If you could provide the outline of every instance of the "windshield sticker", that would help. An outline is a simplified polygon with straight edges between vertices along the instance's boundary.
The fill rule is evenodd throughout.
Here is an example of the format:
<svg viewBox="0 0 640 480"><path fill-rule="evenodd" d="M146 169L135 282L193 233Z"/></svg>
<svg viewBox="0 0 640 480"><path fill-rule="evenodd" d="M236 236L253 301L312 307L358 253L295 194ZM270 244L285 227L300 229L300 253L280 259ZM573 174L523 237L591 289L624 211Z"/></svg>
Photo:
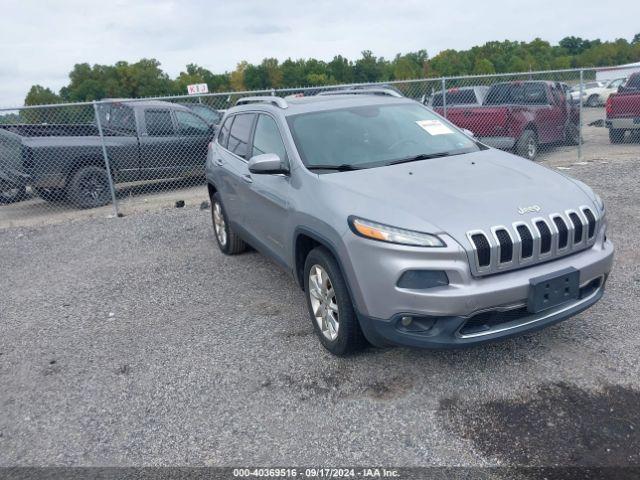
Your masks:
<svg viewBox="0 0 640 480"><path fill-rule="evenodd" d="M449 128L449 127L442 123L438 120L421 120L415 122L430 135L435 135L452 134L455 132Z"/></svg>

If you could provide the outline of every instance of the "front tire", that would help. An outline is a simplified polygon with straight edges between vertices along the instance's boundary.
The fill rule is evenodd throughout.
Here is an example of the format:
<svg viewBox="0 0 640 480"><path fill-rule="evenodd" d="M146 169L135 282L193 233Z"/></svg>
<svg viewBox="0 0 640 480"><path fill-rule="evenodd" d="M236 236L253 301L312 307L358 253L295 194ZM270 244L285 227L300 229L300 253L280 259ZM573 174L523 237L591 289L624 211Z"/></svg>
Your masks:
<svg viewBox="0 0 640 480"><path fill-rule="evenodd" d="M536 133L532 130L525 130L521 136L517 141L515 150L518 155L533 161L536 159L538 152L538 144L537 137Z"/></svg>
<svg viewBox="0 0 640 480"><path fill-rule="evenodd" d="M26 197L26 187L23 185L19 186L15 186L3 188L0 192L0 204L6 204L15 203L24 200Z"/></svg>
<svg viewBox="0 0 640 480"><path fill-rule="evenodd" d="M90 165L79 168L71 177L68 183L67 190L67 197L69 201L80 208L86 209L91 208L96 208L108 204L111 200L111 194L108 175L106 169L94 165Z"/></svg>
<svg viewBox="0 0 640 480"><path fill-rule="evenodd" d="M336 261L329 251L323 247L317 247L310 252L306 259L304 269L304 284L309 314L315 331L320 341L325 348L334 355L341 356L349 354L361 349L366 345L344 278Z"/></svg>
<svg viewBox="0 0 640 480"><path fill-rule="evenodd" d="M614 144L618 144L623 143L625 131L621 129L609 129L609 135L610 143Z"/></svg>
<svg viewBox="0 0 640 480"><path fill-rule="evenodd" d="M565 130L565 144L570 146L574 146L579 144L580 140L580 130L576 124L570 122L566 125Z"/></svg>
<svg viewBox="0 0 640 480"><path fill-rule="evenodd" d="M211 207L214 235L221 252L227 255L235 255L243 252L246 248L246 243L230 228L227 215L221 200L220 194L217 191L211 198Z"/></svg>
<svg viewBox="0 0 640 480"><path fill-rule="evenodd" d="M586 103L588 107L598 107L601 103L599 96L596 94L589 96Z"/></svg>

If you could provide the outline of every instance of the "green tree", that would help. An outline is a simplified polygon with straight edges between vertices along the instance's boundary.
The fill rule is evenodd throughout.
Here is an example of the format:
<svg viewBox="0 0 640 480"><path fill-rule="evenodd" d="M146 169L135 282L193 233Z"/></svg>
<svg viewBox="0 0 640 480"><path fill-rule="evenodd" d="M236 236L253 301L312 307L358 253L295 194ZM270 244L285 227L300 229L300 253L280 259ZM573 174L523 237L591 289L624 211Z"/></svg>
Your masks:
<svg viewBox="0 0 640 480"><path fill-rule="evenodd" d="M75 65L69 75L69 82L58 94L41 86L33 86L24 102L83 101L106 98L162 96L168 94L185 94L187 85L195 83L206 83L211 92L240 91L251 89L291 88L339 83L372 82L445 76L476 75L578 67L606 66L640 61L640 32L632 40L618 39L611 41L591 40L569 35L555 45L539 38L529 41L492 41L464 50L447 49L430 58L425 49L396 55L391 61L375 56L371 50L365 50L354 62L338 54L328 63L314 58L279 61L274 58L266 58L256 65L241 61L232 72L213 73L204 67L191 63L174 79L170 78L155 59L142 59L135 63L117 62L113 65L81 63Z"/></svg>
<svg viewBox="0 0 640 480"><path fill-rule="evenodd" d="M352 62L338 54L328 63L327 68L329 76L334 83L353 83L354 79L354 71Z"/></svg>
<svg viewBox="0 0 640 480"><path fill-rule="evenodd" d="M19 114L22 123L64 123L65 117L72 111L53 107L21 110ZM50 89L39 85L34 85L28 92L24 102L25 106L49 105L53 104L62 103L62 98Z"/></svg>
<svg viewBox="0 0 640 480"><path fill-rule="evenodd" d="M484 75L496 73L495 67L491 61L485 58L486 59L476 59L473 70L474 74Z"/></svg>
<svg viewBox="0 0 640 480"><path fill-rule="evenodd" d="M355 62L354 71L354 80L357 82L378 82L388 80L384 74L384 66L385 62L383 58L378 58L369 50L362 51L362 57Z"/></svg>
<svg viewBox="0 0 640 480"><path fill-rule="evenodd" d="M40 85L33 85L27 94L24 104L28 106L60 103L62 100L60 96L54 93L51 89L44 87Z"/></svg>
<svg viewBox="0 0 640 480"><path fill-rule="evenodd" d="M244 80L244 75L245 71L248 66L248 62L242 61L237 64L236 68L230 75L230 81L229 81L231 89L235 91L241 91L246 90Z"/></svg>

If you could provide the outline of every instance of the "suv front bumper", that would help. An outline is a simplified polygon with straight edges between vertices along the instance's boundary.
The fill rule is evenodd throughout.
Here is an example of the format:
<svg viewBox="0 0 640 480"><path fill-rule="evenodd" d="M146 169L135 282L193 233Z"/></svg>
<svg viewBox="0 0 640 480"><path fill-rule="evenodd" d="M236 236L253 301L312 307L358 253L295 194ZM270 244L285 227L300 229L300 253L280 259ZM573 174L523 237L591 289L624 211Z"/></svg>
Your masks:
<svg viewBox="0 0 640 480"><path fill-rule="evenodd" d="M603 296L606 277L602 277L582 286L583 296L577 300L534 314L525 313L526 307L516 308L502 312L496 311L495 315L499 318L502 313L513 320L496 323L489 327L472 331L465 331L466 326L482 313L469 317L458 316L446 317L434 317L432 327L422 332L413 332L403 329L401 322L403 315L398 315L388 321L381 320L359 315L360 324L366 338L373 344L379 346L395 345L439 349L459 348L511 337L541 329L576 315L594 305ZM507 316L512 311L524 312L520 315Z"/></svg>
<svg viewBox="0 0 640 480"><path fill-rule="evenodd" d="M603 295L607 277L612 268L614 248L612 243L606 239L602 228L593 246L577 253L525 268L483 277L473 277L470 272L466 252L452 239L444 240L452 247L435 252L426 252L417 248L394 246L353 236L348 247L350 260L346 273L362 329L370 342L380 346L389 344L431 348L451 348L481 343L539 329L575 315L595 304ZM542 312L530 314L526 311L531 279L562 271L568 268L579 270L580 298ZM436 270L445 271L449 279L449 285L417 290L398 288L397 281L404 272L413 269ZM407 331L400 322L403 316L425 319L427 323L434 322L430 329L420 332ZM496 311L491 328L480 331L469 330L468 325L479 319L478 314Z"/></svg>

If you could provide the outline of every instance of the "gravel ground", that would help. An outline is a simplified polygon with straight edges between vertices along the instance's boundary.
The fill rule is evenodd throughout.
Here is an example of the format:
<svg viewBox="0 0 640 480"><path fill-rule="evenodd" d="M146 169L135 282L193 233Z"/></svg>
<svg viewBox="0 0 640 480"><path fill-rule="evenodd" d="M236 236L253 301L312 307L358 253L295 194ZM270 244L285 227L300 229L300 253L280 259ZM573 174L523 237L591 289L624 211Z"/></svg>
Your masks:
<svg viewBox="0 0 640 480"><path fill-rule="evenodd" d="M588 312L546 330L500 343L459 351L432 352L399 348L369 349L353 358L337 359L324 351L314 336L302 294L290 276L255 251L232 258L221 255L215 245L208 211L194 206L133 214L120 218L81 219L63 224L0 229L0 465L399 465L529 465L640 464L640 342L637 330L640 299L640 194L637 187L640 158L614 157L571 166L568 173L592 185L606 200L611 225L609 234L617 248L616 265L603 300Z"/></svg>

